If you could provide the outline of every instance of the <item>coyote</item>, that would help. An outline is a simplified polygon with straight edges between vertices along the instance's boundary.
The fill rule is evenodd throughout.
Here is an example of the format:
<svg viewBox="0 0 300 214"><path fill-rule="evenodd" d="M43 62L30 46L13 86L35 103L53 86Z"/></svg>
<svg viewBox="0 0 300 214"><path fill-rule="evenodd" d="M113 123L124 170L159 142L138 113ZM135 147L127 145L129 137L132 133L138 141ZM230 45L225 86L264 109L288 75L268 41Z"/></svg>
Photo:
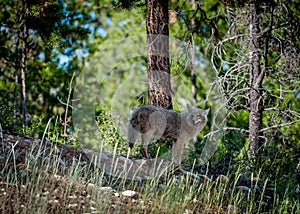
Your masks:
<svg viewBox="0 0 300 214"><path fill-rule="evenodd" d="M194 108L187 104L188 111L184 112L178 112L157 107L149 105L143 105L134 111L129 122L128 131L128 139L129 147L132 149L137 139L138 134L141 133L142 143L140 150L142 156L148 159L150 158L147 152L147 146L150 142L153 135L159 138L169 138L173 140L172 152L172 156L177 168L180 169L181 167L181 161L184 143L189 139L196 137L203 128L207 121L207 116L210 109L204 110L198 108Z"/></svg>

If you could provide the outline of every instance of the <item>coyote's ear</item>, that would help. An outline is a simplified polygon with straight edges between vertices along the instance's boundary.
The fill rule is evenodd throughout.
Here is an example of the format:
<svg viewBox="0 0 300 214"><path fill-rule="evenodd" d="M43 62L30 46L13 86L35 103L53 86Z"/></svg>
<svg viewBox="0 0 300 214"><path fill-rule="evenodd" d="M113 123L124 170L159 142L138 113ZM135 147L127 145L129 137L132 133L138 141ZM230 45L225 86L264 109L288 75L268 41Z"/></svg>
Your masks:
<svg viewBox="0 0 300 214"><path fill-rule="evenodd" d="M205 110L206 115L208 115L208 114L210 110L210 108L209 108Z"/></svg>
<svg viewBox="0 0 300 214"><path fill-rule="evenodd" d="M187 108L189 112L190 110L191 112L192 108L187 102Z"/></svg>

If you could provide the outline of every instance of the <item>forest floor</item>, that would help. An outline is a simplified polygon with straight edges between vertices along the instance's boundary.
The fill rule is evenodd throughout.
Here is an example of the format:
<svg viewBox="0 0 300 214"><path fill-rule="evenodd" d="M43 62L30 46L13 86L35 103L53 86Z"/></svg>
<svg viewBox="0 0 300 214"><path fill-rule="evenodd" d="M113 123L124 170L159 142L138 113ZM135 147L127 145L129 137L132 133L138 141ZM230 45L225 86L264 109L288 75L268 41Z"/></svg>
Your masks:
<svg viewBox="0 0 300 214"><path fill-rule="evenodd" d="M91 159L91 151L62 145L54 145L47 141L43 142L38 139L20 137L3 131L0 141L0 213L25 213L29 212L66 213L149 213L153 212L160 213L170 213L169 209L178 210L182 213L239 213L239 208L234 205L234 200L230 194L233 188L238 188L241 192L233 194L245 194L250 191L251 181L241 177L236 181L229 181L225 175L203 175L191 173L188 179L191 186L195 186L195 179L200 181L196 189L204 183L214 178L224 182L231 182L231 184L225 183L232 188L222 186L227 190L215 201L197 199L199 193L191 194L189 199L181 201L182 194L177 194L175 189L175 196L170 196L174 188L169 192L166 200L173 198L169 206L164 200L168 183L167 179L175 179L175 184L183 181L184 174L176 173L167 178L163 176L156 180L157 188L149 190L147 186L153 179L149 182L143 174L148 169L143 167L133 180L118 177L113 178L112 175L100 168L104 166ZM263 198L260 202L266 209L273 204L273 187L271 183L265 189ZM124 169L125 157L118 157L116 168ZM99 158L108 162L115 158L106 153ZM129 161L134 164L143 166L142 159ZM210 188L211 192L216 188L214 183ZM215 169L210 172L216 173ZM181 192L185 191L186 185Z"/></svg>

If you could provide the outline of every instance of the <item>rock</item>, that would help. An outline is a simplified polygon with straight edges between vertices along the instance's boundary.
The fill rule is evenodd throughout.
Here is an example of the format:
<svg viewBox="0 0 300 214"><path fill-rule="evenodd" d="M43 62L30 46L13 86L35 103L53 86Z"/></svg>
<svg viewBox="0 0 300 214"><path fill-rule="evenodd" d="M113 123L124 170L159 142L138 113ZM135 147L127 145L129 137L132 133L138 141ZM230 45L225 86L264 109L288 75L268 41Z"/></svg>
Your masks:
<svg viewBox="0 0 300 214"><path fill-rule="evenodd" d="M233 205L228 205L228 209L227 207L229 213L238 213L239 212L239 208Z"/></svg>
<svg viewBox="0 0 300 214"><path fill-rule="evenodd" d="M132 164L133 161L128 158L121 156L118 157L118 158L120 161L127 162L127 164Z"/></svg>
<svg viewBox="0 0 300 214"><path fill-rule="evenodd" d="M138 195L137 194L135 191L130 190L126 190L122 192L122 195L126 197L131 197L132 198Z"/></svg>
<svg viewBox="0 0 300 214"><path fill-rule="evenodd" d="M96 186L96 185L92 183L88 183L87 185L88 187L92 187L92 188Z"/></svg>
<svg viewBox="0 0 300 214"><path fill-rule="evenodd" d="M248 187L246 186L237 186L236 188L241 190L249 192L250 191L252 190Z"/></svg>
<svg viewBox="0 0 300 214"><path fill-rule="evenodd" d="M266 191L270 191L274 192L275 190L276 189L272 187L268 187L267 186Z"/></svg>
<svg viewBox="0 0 300 214"><path fill-rule="evenodd" d="M142 178L139 176L134 176L134 178L132 180L139 182L142 182Z"/></svg>
<svg viewBox="0 0 300 214"><path fill-rule="evenodd" d="M31 143L30 139L24 139L24 143L29 144Z"/></svg>
<svg viewBox="0 0 300 214"><path fill-rule="evenodd" d="M64 161L63 160L59 160L59 164L63 166L65 166L66 165Z"/></svg>
<svg viewBox="0 0 300 214"><path fill-rule="evenodd" d="M190 211L192 210L186 209L185 210L183 213L184 214L192 214L194 212Z"/></svg>
<svg viewBox="0 0 300 214"><path fill-rule="evenodd" d="M74 208L78 207L78 204L68 204L67 208Z"/></svg>
<svg viewBox="0 0 300 214"><path fill-rule="evenodd" d="M165 188L168 187L164 184L159 184L158 187L161 188Z"/></svg>
<svg viewBox="0 0 300 214"><path fill-rule="evenodd" d="M109 187L100 187L99 190L104 191L108 191L106 192L110 191L114 191L113 190L112 188L108 186Z"/></svg>
<svg viewBox="0 0 300 214"><path fill-rule="evenodd" d="M54 174L53 177L58 181L64 180L62 179L64 178L60 175Z"/></svg>
<svg viewBox="0 0 300 214"><path fill-rule="evenodd" d="M217 182L224 183L228 183L228 179L229 180L226 176L221 174L222 175L219 175L216 179Z"/></svg>
<svg viewBox="0 0 300 214"><path fill-rule="evenodd" d="M210 181L211 179L206 175L201 175L200 173L199 177L203 178L205 180Z"/></svg>

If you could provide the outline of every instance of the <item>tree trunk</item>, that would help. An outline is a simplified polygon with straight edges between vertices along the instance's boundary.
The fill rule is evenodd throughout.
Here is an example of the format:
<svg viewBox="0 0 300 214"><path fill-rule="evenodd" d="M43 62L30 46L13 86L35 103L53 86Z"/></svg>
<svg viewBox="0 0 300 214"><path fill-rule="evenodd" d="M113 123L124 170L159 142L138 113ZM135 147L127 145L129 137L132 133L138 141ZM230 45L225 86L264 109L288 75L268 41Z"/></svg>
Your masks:
<svg viewBox="0 0 300 214"><path fill-rule="evenodd" d="M265 75L261 68L260 60L262 52L260 37L259 17L258 10L258 1L254 0L250 0L249 9L250 22L249 43L249 56L250 54L249 62L250 66L249 70L250 74L250 93L249 102L250 106L249 125L249 138L248 157L250 162L252 162L259 150L262 144L262 119L263 107L262 86L262 82Z"/></svg>
<svg viewBox="0 0 300 214"><path fill-rule="evenodd" d="M14 118L14 122L16 122L17 114L18 104L18 100L19 84L19 78L18 69L16 66L15 70L16 68L15 75L15 83L14 98L14 103L13 112Z"/></svg>
<svg viewBox="0 0 300 214"><path fill-rule="evenodd" d="M169 40L168 17L168 1L162 0L148 0L147 5L148 9L146 25L147 33L147 49L148 71L148 81L149 85L148 92L148 104L161 107L168 109L172 109L172 98L170 76L169 51Z"/></svg>
<svg viewBox="0 0 300 214"><path fill-rule="evenodd" d="M23 6L25 11L24 16L25 18L23 19L22 28L23 26L22 34L21 38L22 38L21 60L21 75L22 93L22 109L23 123L26 127L28 125L27 116L27 111L26 98L27 100L26 91L26 80L25 75L27 63L27 46L28 32L26 24L26 19L28 12L27 4L26 1L23 1Z"/></svg>
<svg viewBox="0 0 300 214"><path fill-rule="evenodd" d="M195 18L194 16L191 20L191 30L192 28L191 37L192 53L191 60L191 74L192 90L193 98L195 103L197 103L197 95L198 91L197 84L197 78L195 66L196 60L196 55L194 39L194 31L196 27L195 24ZM197 6L195 0L192 0L192 6L193 10L196 9Z"/></svg>

